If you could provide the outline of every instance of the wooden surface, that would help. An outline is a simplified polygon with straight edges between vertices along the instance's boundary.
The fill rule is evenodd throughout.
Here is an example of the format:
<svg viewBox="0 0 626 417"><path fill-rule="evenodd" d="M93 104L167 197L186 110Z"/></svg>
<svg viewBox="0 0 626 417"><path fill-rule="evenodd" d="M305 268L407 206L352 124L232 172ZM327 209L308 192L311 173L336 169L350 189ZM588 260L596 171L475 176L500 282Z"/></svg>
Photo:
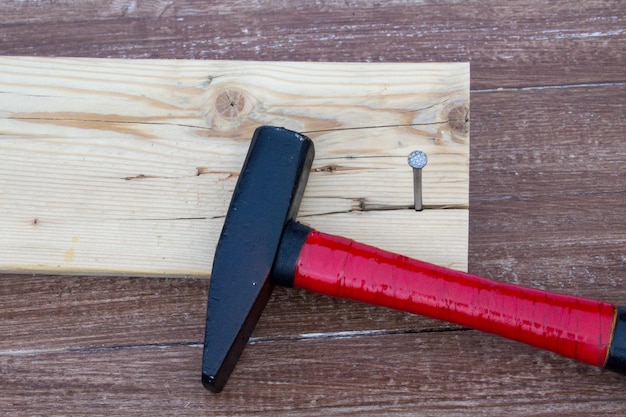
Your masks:
<svg viewBox="0 0 626 417"><path fill-rule="evenodd" d="M0 57L0 154L4 160L0 170L3 197L0 201L0 271L169 277L208 276L228 205L254 130L261 125L276 125L307 133L315 141L316 155L298 219L322 231L349 237L408 256L467 271L469 166L469 65L465 63L338 63L231 61L68 59L58 58ZM409 209L413 202L413 174L406 157L414 149L422 149L431 158L423 176L425 212Z"/></svg>
<svg viewBox="0 0 626 417"><path fill-rule="evenodd" d="M503 280L625 304L626 240L624 146L626 85L624 52L626 5L620 1L549 2L530 0L491 2L262 2L80 2L76 1L4 2L0 15L0 53L4 55L55 55L99 57L401 62L446 61L471 62L471 125L469 271ZM626 379L512 342L427 319L287 289L277 289L225 392L215 397L198 384L207 290L206 280L193 279L4 275L0 281L0 405L3 415L582 415L621 415L626 411Z"/></svg>

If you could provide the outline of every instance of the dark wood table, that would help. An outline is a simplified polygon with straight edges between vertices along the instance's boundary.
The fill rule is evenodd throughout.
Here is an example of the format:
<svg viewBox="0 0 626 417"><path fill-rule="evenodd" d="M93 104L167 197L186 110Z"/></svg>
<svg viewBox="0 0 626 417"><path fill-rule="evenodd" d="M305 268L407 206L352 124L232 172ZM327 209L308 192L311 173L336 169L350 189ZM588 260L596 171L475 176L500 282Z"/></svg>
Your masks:
<svg viewBox="0 0 626 417"><path fill-rule="evenodd" d="M263 2L50 0L33 2L10 1L0 4L0 55L332 61L471 61L470 272L504 281L595 298L626 306L626 123L624 111L626 100L626 3L622 1L417 1L272 1ZM277 289L224 393L216 396L204 390L199 379L208 284L206 280L112 277L2 275L0 279L0 415L339 415L616 415L626 412L626 378L499 338L433 320L293 290Z"/></svg>

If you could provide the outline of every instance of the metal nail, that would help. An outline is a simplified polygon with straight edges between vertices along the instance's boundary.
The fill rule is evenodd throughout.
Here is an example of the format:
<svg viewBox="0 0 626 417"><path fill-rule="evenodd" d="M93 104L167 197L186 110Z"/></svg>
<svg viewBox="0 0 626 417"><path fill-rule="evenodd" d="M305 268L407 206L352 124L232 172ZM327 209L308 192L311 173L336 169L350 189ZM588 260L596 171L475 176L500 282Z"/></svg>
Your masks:
<svg viewBox="0 0 626 417"><path fill-rule="evenodd" d="M422 169L426 166L428 159L426 154L421 151L417 150L410 153L408 157L408 164L413 168L414 180L414 206L416 211L423 211L422 198Z"/></svg>

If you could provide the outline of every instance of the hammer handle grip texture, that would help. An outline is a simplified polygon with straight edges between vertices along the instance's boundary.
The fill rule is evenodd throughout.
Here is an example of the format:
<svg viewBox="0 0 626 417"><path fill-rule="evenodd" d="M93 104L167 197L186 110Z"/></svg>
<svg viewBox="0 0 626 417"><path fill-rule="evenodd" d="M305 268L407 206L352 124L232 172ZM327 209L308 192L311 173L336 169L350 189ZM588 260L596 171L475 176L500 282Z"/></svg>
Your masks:
<svg viewBox="0 0 626 417"><path fill-rule="evenodd" d="M599 367L605 367L623 374L626 369L626 311L611 304L579 297L552 293L501 282L438 266L385 251L348 239L311 230L303 244L296 262L293 286L336 297L351 299L439 319L498 335L543 349Z"/></svg>

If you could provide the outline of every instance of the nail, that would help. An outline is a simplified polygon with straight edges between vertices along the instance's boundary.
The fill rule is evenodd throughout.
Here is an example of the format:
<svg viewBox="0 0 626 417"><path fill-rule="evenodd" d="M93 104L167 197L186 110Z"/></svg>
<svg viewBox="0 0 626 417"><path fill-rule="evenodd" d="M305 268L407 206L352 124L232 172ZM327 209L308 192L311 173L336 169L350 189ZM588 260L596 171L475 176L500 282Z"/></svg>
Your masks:
<svg viewBox="0 0 626 417"><path fill-rule="evenodd" d="M423 211L422 198L422 169L426 166L428 159L426 154L421 151L417 150L410 153L408 157L408 164L413 168L414 180L414 206L416 211Z"/></svg>

